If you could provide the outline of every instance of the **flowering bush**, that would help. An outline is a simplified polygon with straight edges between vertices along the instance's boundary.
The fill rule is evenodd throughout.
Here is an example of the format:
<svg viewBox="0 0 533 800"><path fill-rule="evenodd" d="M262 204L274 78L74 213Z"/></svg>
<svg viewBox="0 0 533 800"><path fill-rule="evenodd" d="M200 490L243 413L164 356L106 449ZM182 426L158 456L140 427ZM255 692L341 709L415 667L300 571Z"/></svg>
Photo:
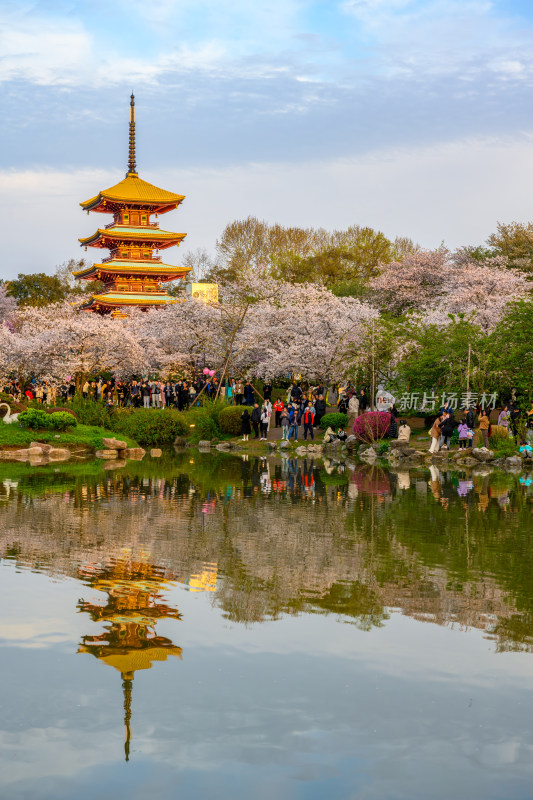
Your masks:
<svg viewBox="0 0 533 800"><path fill-rule="evenodd" d="M353 433L358 440L371 444L384 438L390 426L391 416L388 412L367 412L356 418L353 427Z"/></svg>

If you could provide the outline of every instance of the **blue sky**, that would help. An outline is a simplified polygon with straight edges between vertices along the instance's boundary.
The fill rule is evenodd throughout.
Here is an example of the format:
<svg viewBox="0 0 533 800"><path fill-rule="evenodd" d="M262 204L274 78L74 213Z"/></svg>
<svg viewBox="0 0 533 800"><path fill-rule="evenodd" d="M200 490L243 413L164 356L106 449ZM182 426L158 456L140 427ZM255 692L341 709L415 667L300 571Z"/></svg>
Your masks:
<svg viewBox="0 0 533 800"><path fill-rule="evenodd" d="M229 220L251 214L282 223L342 227L351 223L370 224L390 235L408 235L427 246L481 242L494 228L497 220L530 219L532 160L533 4L524 0L266 0L164 0L148 3L143 0L20 0L0 3L0 69L1 115L0 179L2 214L15 236L4 248L3 278L21 271L53 271L55 264L79 253L75 240L95 228L95 219L82 216L77 203L122 178L126 164L128 98L134 88L138 111L138 164L141 176L188 196L180 211L168 219L168 227L189 231L187 244L174 254L176 264L185 247L213 249L216 237Z"/></svg>

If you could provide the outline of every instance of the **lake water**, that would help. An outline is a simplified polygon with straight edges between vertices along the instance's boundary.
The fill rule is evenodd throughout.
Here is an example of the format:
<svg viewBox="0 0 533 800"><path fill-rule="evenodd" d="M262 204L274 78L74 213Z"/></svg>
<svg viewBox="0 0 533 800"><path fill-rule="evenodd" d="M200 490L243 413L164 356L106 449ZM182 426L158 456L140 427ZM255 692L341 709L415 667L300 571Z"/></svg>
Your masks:
<svg viewBox="0 0 533 800"><path fill-rule="evenodd" d="M101 462L45 466L0 464L0 797L14 800L173 799L179 797L315 799L532 798L533 792L533 491L531 476L494 472L484 475L423 470L404 472L326 462L265 460L189 451L106 470Z"/></svg>

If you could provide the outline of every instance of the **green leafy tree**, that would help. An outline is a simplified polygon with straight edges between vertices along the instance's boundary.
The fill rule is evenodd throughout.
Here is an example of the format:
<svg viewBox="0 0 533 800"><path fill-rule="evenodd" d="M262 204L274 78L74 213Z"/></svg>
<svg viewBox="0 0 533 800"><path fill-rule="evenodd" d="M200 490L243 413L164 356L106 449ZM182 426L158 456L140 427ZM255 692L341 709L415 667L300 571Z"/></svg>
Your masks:
<svg viewBox="0 0 533 800"><path fill-rule="evenodd" d="M19 305L26 306L42 307L57 302L63 301L68 296L69 291L62 280L56 276L49 276L42 272L31 274L19 274L17 279L9 282L9 288L8 292L10 296L14 297Z"/></svg>
<svg viewBox="0 0 533 800"><path fill-rule="evenodd" d="M533 300L522 300L510 304L506 314L491 336L490 343L490 352L491 368L499 389L508 394L514 387L522 398L533 399Z"/></svg>
<svg viewBox="0 0 533 800"><path fill-rule="evenodd" d="M426 389L456 389L466 392L469 345L471 349L470 362L470 389L474 391L493 390L490 351L490 339L476 324L458 314L444 330L438 325L414 323L409 320L403 323L398 334L398 341L402 343L402 356L397 363L392 383L396 389L404 391Z"/></svg>
<svg viewBox="0 0 533 800"><path fill-rule="evenodd" d="M533 223L520 223L516 222L506 223L498 222L497 231L488 238L487 242L494 250L496 255L501 255L509 258L509 266L529 273L533 279Z"/></svg>

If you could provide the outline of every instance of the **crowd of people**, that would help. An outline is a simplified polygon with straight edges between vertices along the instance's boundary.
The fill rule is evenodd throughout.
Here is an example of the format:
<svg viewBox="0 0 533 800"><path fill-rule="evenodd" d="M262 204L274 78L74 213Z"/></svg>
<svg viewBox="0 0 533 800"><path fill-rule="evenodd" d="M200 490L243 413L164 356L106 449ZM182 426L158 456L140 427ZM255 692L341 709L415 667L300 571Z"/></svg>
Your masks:
<svg viewBox="0 0 533 800"><path fill-rule="evenodd" d="M110 411L114 407L157 408L174 408L182 411L199 402L202 395L208 399L222 397L243 408L241 419L241 435L245 442L253 432L253 439L266 441L271 427L281 428L281 439L298 441L300 433L304 440L315 438L315 432L325 414L335 410L348 416L348 426L325 430L324 441L345 440L351 431L356 418L371 408L372 404L364 388L358 389L350 384L340 387L319 384L306 390L298 381L293 381L286 390L278 391L274 400L272 383L268 379L262 383L261 390L249 380L239 379L219 381L209 370L189 380L166 381L143 379L127 381L101 378L84 381L80 391L84 398L102 402ZM489 447L492 426L489 412L481 407L463 409L458 413L447 402L438 411L430 430L430 453L449 449L452 437L457 429L459 449L472 447L476 420L485 446ZM7 381L2 388L16 400L28 399L50 406L66 403L76 395L76 383L69 379L58 386L51 382L32 380L24 391L16 380ZM524 426L533 428L533 405L524 415L513 401L505 404L498 417L498 425L504 427L517 442L521 439L520 431ZM393 402L387 410L391 416L387 438L409 441L410 429L404 419L398 424L399 413Z"/></svg>

